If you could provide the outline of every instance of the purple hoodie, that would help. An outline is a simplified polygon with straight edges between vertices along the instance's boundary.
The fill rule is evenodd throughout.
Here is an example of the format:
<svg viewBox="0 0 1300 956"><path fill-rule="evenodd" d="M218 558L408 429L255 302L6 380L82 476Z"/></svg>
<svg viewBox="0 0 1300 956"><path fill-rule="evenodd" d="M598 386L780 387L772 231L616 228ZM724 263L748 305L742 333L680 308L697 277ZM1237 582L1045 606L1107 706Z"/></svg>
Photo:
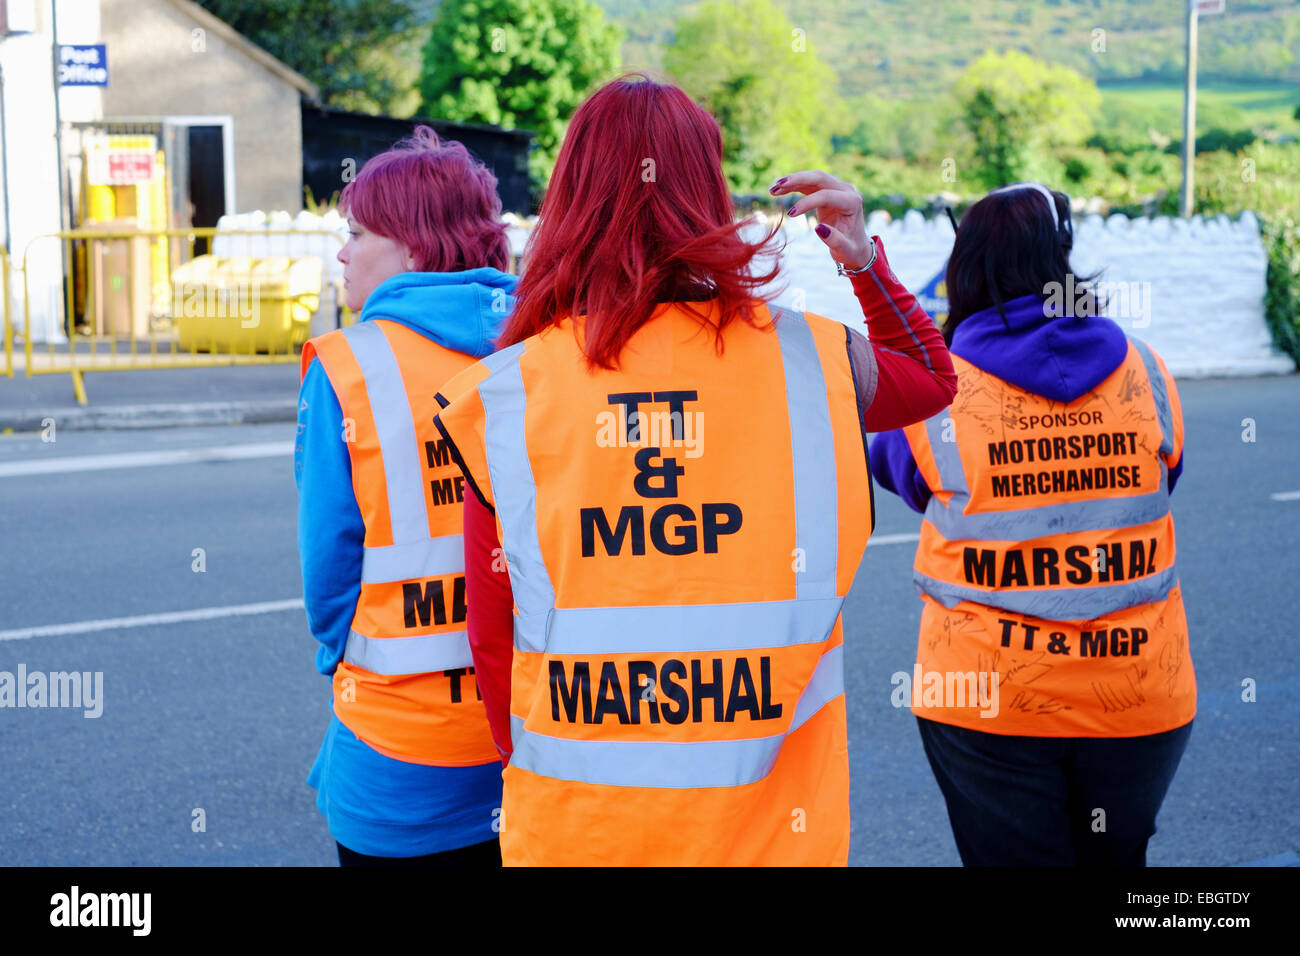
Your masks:
<svg viewBox="0 0 1300 956"><path fill-rule="evenodd" d="M1127 354L1127 336L1115 322L1105 317L1052 317L1046 313L1044 296L1030 295L1005 302L1006 325L995 306L968 316L955 330L950 351L979 368L1025 390L1059 402L1072 402L1102 382L1116 370ZM870 445L871 471L877 482L887 490L899 495L910 508L923 514L932 493L919 472L902 429L881 433ZM1168 471L1168 486L1171 493L1183 466L1182 458Z"/></svg>

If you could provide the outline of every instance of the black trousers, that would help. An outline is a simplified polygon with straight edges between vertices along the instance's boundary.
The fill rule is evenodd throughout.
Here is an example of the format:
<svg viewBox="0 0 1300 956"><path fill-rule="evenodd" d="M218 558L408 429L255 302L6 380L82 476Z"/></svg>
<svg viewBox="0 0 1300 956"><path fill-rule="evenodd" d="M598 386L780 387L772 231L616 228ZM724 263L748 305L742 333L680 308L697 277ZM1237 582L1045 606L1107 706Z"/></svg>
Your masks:
<svg viewBox="0 0 1300 956"><path fill-rule="evenodd" d="M1147 842L1156 830L1155 819L1185 749L1193 724L1160 734L1127 738L1055 738L1000 735L970 730L917 717L924 749L946 802L953 834L965 866L1073 866L1128 867L1145 866Z"/></svg>
<svg viewBox="0 0 1300 956"><path fill-rule="evenodd" d="M464 847L418 857L396 858L369 856L355 852L336 842L341 867L399 868L432 868L469 869L502 868L499 837L489 841Z"/></svg>

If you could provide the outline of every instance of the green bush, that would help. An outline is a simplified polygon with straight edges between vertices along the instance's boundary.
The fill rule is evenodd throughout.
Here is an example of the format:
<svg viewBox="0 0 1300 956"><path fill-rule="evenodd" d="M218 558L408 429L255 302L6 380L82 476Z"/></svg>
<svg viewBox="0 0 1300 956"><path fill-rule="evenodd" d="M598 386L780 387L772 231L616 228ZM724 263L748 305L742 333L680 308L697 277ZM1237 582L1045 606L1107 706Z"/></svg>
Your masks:
<svg viewBox="0 0 1300 956"><path fill-rule="evenodd" d="M1275 217L1263 223L1263 237L1268 256L1265 302L1265 316L1276 345L1300 363L1300 222L1290 217Z"/></svg>

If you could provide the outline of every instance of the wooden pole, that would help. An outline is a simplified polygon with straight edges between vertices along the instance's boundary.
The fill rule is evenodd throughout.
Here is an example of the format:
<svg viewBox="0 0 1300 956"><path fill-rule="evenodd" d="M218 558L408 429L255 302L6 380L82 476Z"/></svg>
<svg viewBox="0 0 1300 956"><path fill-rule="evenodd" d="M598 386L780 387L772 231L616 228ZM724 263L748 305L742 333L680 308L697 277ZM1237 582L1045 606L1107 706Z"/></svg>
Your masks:
<svg viewBox="0 0 1300 956"><path fill-rule="evenodd" d="M1184 218L1190 218L1193 212L1195 195L1194 188L1194 166L1196 131L1196 82L1198 39L1198 14L1195 0L1187 0L1186 29L1186 50L1182 156L1182 183L1180 197L1180 215Z"/></svg>

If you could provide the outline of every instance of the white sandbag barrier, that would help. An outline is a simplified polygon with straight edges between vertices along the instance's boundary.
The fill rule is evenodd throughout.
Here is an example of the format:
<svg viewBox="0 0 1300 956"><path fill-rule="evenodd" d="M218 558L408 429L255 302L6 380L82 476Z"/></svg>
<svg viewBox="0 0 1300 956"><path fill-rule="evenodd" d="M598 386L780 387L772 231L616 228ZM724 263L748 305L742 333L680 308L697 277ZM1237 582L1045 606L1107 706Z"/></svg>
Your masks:
<svg viewBox="0 0 1300 956"><path fill-rule="evenodd" d="M259 258L275 256L317 256L323 261L323 287L319 307L311 318L310 335L319 335L334 328L335 318L341 299L343 266L336 257L348 237L346 220L334 208L319 216L303 210L296 217L282 211L268 214L262 211L222 216L218 222L212 250L214 255ZM521 256L533 221L507 213L503 217L512 257ZM294 230L284 235L283 230Z"/></svg>
<svg viewBox="0 0 1300 956"><path fill-rule="evenodd" d="M1097 286L1110 302L1105 311L1129 333L1150 343L1178 378L1287 374L1297 369L1294 360L1274 349L1264 316L1266 257L1256 217L1247 211L1234 221L1225 215L1207 219L1101 217L1093 214L1076 220L1072 265L1083 276L1100 270ZM848 282L837 277L823 242L801 221L788 223L783 276L789 287L775 298L781 305L802 307L858 327L862 323L861 310ZM944 267L952 248L953 230L945 216L928 220L915 210L894 221L883 211L870 214L867 231L882 238L890 263L899 279L918 295Z"/></svg>
<svg viewBox="0 0 1300 956"><path fill-rule="evenodd" d="M1177 377L1243 376L1291 373L1296 362L1273 348L1264 316L1266 257L1256 217L1247 211L1238 217L1129 219L1121 215L1076 217L1072 263L1080 275L1101 272L1096 284L1109 303L1104 311L1128 332L1150 343ZM324 263L327 289L341 279L342 267L336 257L342 242L319 232L325 230L346 239L346 222L333 210L324 215L255 212L221 218L218 230L296 230L295 235L217 235L213 252L226 256L319 255ZM814 233L806 216L785 222L786 245L781 280L787 287L772 298L781 305L813 311L858 327L862 322L861 310L848 281L839 279L823 243ZM944 267L952 248L953 230L945 216L927 219L915 209L897 220L878 210L868 216L868 232L881 236L892 268L903 283L919 296ZM534 219L505 216L513 256L521 255ZM313 319L313 335L325 330L316 328L332 304L323 298L321 311ZM761 226L751 226L746 236L761 234ZM1078 294L1067 286L1060 295Z"/></svg>

